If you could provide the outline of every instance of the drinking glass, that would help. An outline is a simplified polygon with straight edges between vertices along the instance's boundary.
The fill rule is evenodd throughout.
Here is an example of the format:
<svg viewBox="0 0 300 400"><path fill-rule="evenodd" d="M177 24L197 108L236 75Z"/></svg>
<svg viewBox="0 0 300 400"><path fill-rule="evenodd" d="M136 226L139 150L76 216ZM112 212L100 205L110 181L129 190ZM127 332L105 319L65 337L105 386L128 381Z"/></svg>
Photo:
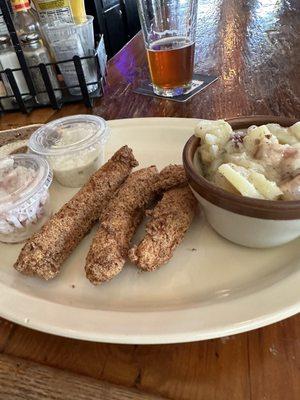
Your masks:
<svg viewBox="0 0 300 400"><path fill-rule="evenodd" d="M198 0L138 0L138 8L147 54L149 68L151 76L154 92L159 95L169 97L174 97L185 93L191 88L194 63L194 58L195 40L197 17L197 6Z"/></svg>

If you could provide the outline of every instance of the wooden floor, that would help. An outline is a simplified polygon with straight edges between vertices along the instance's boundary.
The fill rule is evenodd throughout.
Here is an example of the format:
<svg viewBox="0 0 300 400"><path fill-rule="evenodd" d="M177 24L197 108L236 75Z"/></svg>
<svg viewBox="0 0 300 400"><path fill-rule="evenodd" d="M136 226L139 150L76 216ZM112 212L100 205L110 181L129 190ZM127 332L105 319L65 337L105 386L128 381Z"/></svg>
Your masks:
<svg viewBox="0 0 300 400"><path fill-rule="evenodd" d="M300 400L300 316L295 316L284 321L252 332L224 338L188 344L145 346L111 345L66 339L30 330L0 319L0 399L91 399L152 399L160 397L178 400ZM93 110L88 110L80 103L66 107L57 112L50 109L40 109L27 116L19 114L8 114L0 118L1 130L34 123L42 123L58 117L80 113L91 113L109 119L152 116L165 116L211 118L226 118L243 115L268 114L300 117L300 0L199 0L199 12L196 53L196 71L203 73L216 73L219 77L217 82L185 104L133 94L132 89L148 76L144 49L141 36L135 38L110 61L108 80L105 96L97 101Z"/></svg>

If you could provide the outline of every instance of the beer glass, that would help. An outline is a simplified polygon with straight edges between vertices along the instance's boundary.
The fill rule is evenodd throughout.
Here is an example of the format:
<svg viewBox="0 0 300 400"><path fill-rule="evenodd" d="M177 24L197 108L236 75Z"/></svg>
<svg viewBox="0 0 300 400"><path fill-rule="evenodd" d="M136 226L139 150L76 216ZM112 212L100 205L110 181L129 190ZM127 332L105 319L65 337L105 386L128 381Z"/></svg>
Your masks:
<svg viewBox="0 0 300 400"><path fill-rule="evenodd" d="M184 94L191 88L193 72L194 62L195 39L197 19L197 4L198 0L138 0L138 8L147 54L149 68L154 92L158 95L169 97L173 97Z"/></svg>

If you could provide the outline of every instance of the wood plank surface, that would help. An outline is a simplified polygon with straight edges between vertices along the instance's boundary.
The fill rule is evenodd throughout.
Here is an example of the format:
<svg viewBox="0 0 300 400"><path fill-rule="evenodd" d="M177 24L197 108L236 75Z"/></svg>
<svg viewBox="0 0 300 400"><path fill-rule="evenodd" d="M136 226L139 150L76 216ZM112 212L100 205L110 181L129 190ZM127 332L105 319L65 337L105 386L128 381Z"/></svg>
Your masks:
<svg viewBox="0 0 300 400"><path fill-rule="evenodd" d="M32 113L28 114L16 113L9 113L0 116L0 124L1 130L5 130L34 124L42 124L48 121L51 117L57 113L57 111L49 108L42 108L40 109L35 109Z"/></svg>
<svg viewBox="0 0 300 400"><path fill-rule="evenodd" d="M140 346L104 344L81 341L49 335L22 327L16 326L4 348L4 353L16 356L43 364L124 386L135 388L176 400L237 400L264 399L281 400L284 393L284 399L297 400L300 390L300 315L299 315L276 324L247 333L218 339L187 344Z"/></svg>
<svg viewBox="0 0 300 400"><path fill-rule="evenodd" d="M132 89L149 77L142 36L138 35L120 52L111 61L109 67L108 83L105 96L95 104L92 113L108 119L155 116L221 118L256 114L268 114L292 116L300 116L300 51L299 34L300 2L296 0L285 2L278 0L199 0L195 63L195 71L207 74L215 74L219 76L218 81L186 103L181 103L139 95L132 92ZM63 108L57 115L68 115L83 109L72 105Z"/></svg>
<svg viewBox="0 0 300 400"><path fill-rule="evenodd" d="M91 113L108 119L155 116L221 118L255 114L267 114L292 116L300 119L300 0L199 0L199 13L196 48L196 71L207 74L217 73L219 80L185 104L133 94L132 90L149 76L141 34L137 36L109 62L108 81L105 96L95 102L95 107L91 110L86 109L81 103L70 105L57 112L50 109L40 109L27 116L19 114L8 114L0 119L1 130L33 123L41 123L66 115ZM38 332L0 320L0 352L63 370L130 388L176 400L300 400L300 315L255 331L225 338L187 344L152 346L133 346L93 343L63 338ZM6 383L2 381L2 387L12 387L9 375ZM29 395L35 396L34 389ZM22 397L27 399L36 397Z"/></svg>
<svg viewBox="0 0 300 400"><path fill-rule="evenodd" d="M251 387L251 399L300 399L300 314L294 317L254 332L257 334L248 333L248 346L249 368Z"/></svg>
<svg viewBox="0 0 300 400"><path fill-rule="evenodd" d="M0 352L2 352L5 346L5 345L9 338L12 332L15 327L14 324L1 318L0 319Z"/></svg>
<svg viewBox="0 0 300 400"><path fill-rule="evenodd" d="M53 368L42 366L38 364L26 361L10 356L0 355L0 398L4 400L40 400L44 399L55 400L89 400L93 399L110 400L165 400L161 397L153 396L136 390L124 388L102 382L97 381L93 379L61 371Z"/></svg>

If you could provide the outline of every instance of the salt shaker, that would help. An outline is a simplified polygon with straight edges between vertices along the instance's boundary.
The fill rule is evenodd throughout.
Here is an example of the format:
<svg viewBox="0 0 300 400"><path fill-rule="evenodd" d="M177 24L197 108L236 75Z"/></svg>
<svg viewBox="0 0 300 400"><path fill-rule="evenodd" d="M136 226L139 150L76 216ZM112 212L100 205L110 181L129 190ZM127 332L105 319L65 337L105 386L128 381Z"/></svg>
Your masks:
<svg viewBox="0 0 300 400"><path fill-rule="evenodd" d="M40 36L36 33L29 34L25 34L20 37L21 42L23 47L23 52L27 63L29 67L35 66L37 68L30 68L30 72L35 89L37 93L36 97L36 101L40 104L44 105L49 104L49 97L46 91L45 85L40 71L38 65L41 63L47 64L51 62L49 53L46 47L42 43ZM59 89L59 84L53 66L49 66L46 67L53 89ZM56 99L59 100L62 98L61 90L54 90ZM46 93L38 93L44 91Z"/></svg>
<svg viewBox="0 0 300 400"><path fill-rule="evenodd" d="M9 35L0 35L0 69L4 70L8 68L13 69L19 69L21 68L15 51L11 43ZM22 95L23 99L29 98L29 90L27 85L22 70L18 71L14 71L13 74L18 87L21 94L26 93L28 94L23 96ZM10 85L7 77L5 73L1 73L1 78L5 87L6 91L8 95L14 95Z"/></svg>

